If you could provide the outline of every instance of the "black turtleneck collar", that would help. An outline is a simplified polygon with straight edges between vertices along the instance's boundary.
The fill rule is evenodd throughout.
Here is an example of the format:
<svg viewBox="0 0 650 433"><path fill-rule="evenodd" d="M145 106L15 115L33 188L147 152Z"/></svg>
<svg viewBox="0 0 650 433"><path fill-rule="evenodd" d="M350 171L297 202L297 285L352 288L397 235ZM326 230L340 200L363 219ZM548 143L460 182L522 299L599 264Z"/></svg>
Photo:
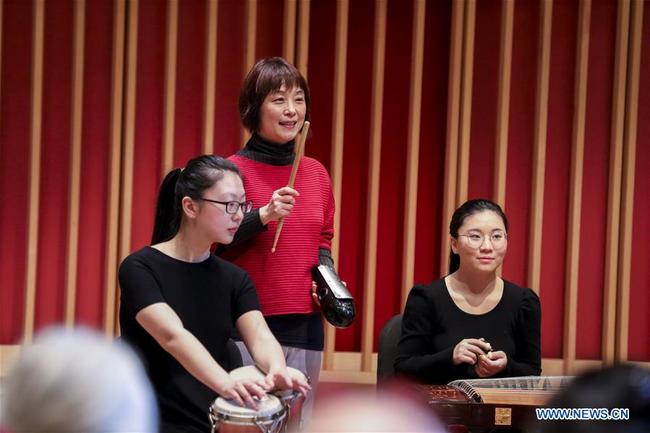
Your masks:
<svg viewBox="0 0 650 433"><path fill-rule="evenodd" d="M264 140L255 132L248 141L243 149L236 154L256 161L278 166L289 165L293 163L294 157L294 149L295 139L285 144L277 144Z"/></svg>

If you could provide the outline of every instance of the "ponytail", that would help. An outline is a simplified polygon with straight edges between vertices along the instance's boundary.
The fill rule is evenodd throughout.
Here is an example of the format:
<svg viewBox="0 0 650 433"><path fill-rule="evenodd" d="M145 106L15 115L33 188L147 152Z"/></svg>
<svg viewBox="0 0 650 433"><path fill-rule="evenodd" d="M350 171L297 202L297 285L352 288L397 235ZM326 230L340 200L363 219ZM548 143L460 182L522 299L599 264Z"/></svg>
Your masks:
<svg viewBox="0 0 650 433"><path fill-rule="evenodd" d="M183 214L181 202L184 197L189 197L194 200L202 198L203 192L214 185L223 178L225 171L231 172L241 177L239 170L235 164L216 155L203 155L189 160L184 169L177 168L168 173L161 184L157 203L154 227L152 235L152 245L168 241L176 235L180 228Z"/></svg>
<svg viewBox="0 0 650 433"><path fill-rule="evenodd" d="M448 274L451 274L455 272L459 269L460 263L460 256L452 251L450 249L449 257L448 268Z"/></svg>
<svg viewBox="0 0 650 433"><path fill-rule="evenodd" d="M164 179L161 185L158 198L153 232L151 241L152 245L170 240L177 233L180 226L180 202L176 204L176 186L182 170L178 168L169 172Z"/></svg>

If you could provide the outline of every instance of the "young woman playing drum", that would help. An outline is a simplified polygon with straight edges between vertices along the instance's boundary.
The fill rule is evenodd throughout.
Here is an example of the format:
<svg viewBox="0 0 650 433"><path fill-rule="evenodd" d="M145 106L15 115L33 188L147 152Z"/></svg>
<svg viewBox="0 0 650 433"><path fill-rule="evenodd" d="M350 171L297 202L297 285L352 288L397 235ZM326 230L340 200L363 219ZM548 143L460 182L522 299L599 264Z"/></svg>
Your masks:
<svg viewBox="0 0 650 433"><path fill-rule="evenodd" d="M208 408L218 395L253 408L257 407L255 398L262 398L270 388L295 388L307 393L309 386L303 378L295 377L287 370L282 350L265 323L254 288L246 272L212 254L209 249L213 243L230 243L245 213L251 210L251 204L246 199L241 176L234 164L219 157L205 155L189 161L184 169L174 169L163 179L158 200L152 244L128 256L120 265L119 280L121 287L120 323L123 338L140 350L159 402L162 432L209 432ZM268 373L263 380L231 377L227 349L227 342L234 324L259 368Z"/></svg>

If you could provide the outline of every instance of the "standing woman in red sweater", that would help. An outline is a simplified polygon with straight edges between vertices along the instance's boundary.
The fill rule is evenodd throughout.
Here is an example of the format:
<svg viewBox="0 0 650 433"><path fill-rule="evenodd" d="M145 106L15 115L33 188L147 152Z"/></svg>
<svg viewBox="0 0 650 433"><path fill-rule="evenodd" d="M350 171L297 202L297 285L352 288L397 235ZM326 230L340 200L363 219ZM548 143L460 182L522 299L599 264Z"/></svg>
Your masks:
<svg viewBox="0 0 650 433"><path fill-rule="evenodd" d="M334 265L330 253L333 234L334 203L330 178L324 166L314 159L302 156L293 189L287 186L294 159L294 142L305 120L309 120L310 92L306 81L295 67L282 58L275 57L258 61L246 76L240 93L239 110L242 124L253 134L244 148L230 158L241 170L247 195L253 202L253 211L246 215L234 240L224 256L246 270L255 284L263 312L270 329L282 346L288 366L299 369L310 377L313 388L302 408L301 420L305 421L309 417L320 370L324 339L323 324L318 307L312 298L312 286L311 267L320 264ZM285 218L282 233L275 252L270 252L276 227L280 218ZM243 344L238 343L246 365L252 362Z"/></svg>

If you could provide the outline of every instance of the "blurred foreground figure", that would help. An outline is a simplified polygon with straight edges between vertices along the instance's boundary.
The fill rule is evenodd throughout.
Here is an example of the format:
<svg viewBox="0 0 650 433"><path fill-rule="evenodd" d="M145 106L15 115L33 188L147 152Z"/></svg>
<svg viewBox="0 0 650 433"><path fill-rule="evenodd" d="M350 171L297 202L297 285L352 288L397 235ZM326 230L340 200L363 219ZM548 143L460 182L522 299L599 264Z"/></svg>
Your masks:
<svg viewBox="0 0 650 433"><path fill-rule="evenodd" d="M70 331L59 328L51 328L38 335L32 346L26 347L5 380L0 428L14 433L63 432L157 432L157 411L153 392L138 358L124 343L107 341L103 335L87 329Z"/></svg>
<svg viewBox="0 0 650 433"><path fill-rule="evenodd" d="M357 391L342 394L330 395L322 404L318 404L307 432L424 432L441 433L445 431L438 422L433 412L417 397L406 392L382 392L379 396L373 391Z"/></svg>

